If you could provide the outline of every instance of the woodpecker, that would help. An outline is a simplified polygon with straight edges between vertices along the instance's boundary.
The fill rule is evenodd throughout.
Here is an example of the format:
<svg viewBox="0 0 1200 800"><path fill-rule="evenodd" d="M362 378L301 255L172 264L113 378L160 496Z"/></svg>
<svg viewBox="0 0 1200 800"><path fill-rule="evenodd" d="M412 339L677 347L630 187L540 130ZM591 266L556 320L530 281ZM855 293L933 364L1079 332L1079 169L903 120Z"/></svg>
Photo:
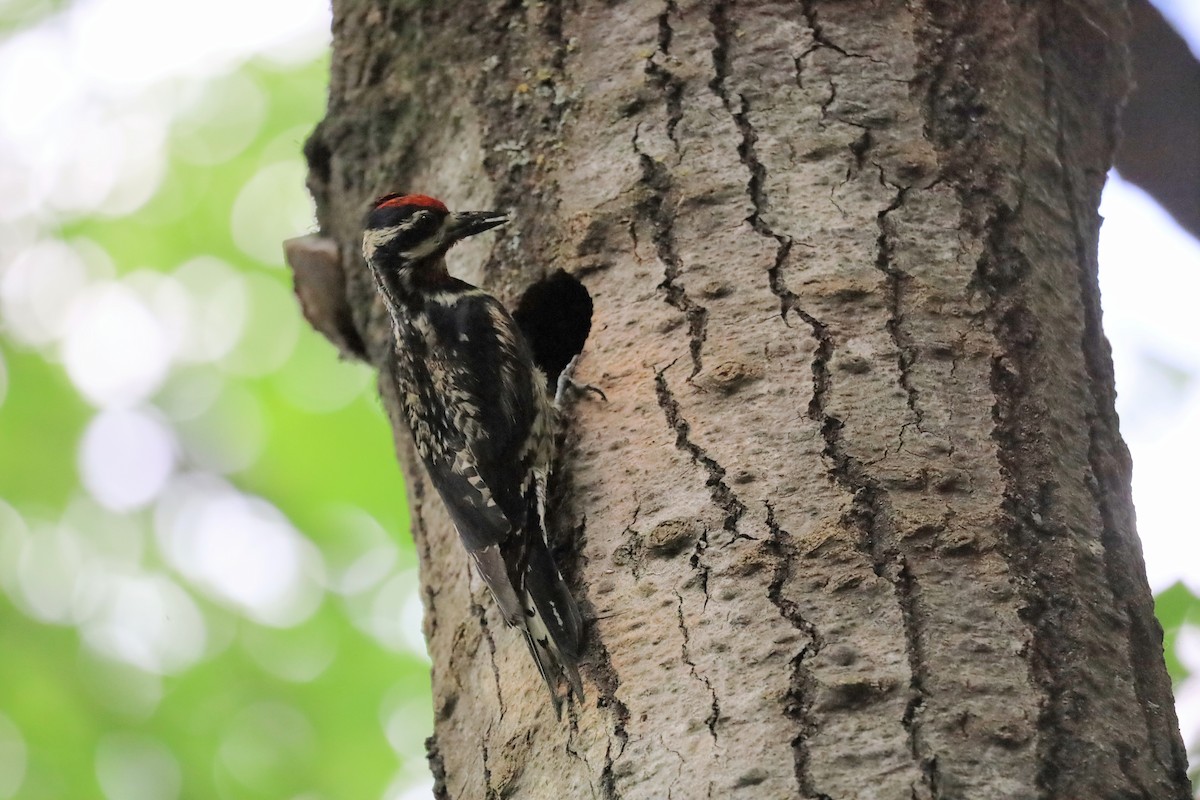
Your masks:
<svg viewBox="0 0 1200 800"><path fill-rule="evenodd" d="M547 485L554 461L557 405L549 393L547 377L535 363L530 346L506 308L486 291L449 275L444 256L457 241L507 223L507 215L496 212L452 212L439 200L420 194L389 194L375 201L365 220L362 250L393 322L397 395L418 452L469 553L507 623L521 632L560 715L560 674L578 699L584 696L577 666L582 636L582 618L548 548L545 513Z"/></svg>

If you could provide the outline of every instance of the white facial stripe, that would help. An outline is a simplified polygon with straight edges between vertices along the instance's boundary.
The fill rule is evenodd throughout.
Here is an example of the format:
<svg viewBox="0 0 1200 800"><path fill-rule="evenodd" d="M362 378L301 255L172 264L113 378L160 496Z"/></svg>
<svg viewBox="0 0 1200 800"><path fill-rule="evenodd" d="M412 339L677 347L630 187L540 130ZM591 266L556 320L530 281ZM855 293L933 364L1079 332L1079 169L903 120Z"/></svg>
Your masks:
<svg viewBox="0 0 1200 800"><path fill-rule="evenodd" d="M363 256L367 261L371 261L377 249L411 225L406 224L386 228L368 229L364 231L362 247Z"/></svg>

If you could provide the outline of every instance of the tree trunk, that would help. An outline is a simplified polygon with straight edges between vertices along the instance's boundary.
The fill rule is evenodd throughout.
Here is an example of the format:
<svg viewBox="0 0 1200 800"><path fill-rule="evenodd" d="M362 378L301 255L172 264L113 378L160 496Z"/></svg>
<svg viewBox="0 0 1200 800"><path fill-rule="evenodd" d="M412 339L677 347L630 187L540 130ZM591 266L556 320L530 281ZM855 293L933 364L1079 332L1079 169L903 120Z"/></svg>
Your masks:
<svg viewBox="0 0 1200 800"><path fill-rule="evenodd" d="M1186 798L1186 765L1138 543L1096 283L1097 202L1116 137L1115 115L1126 87L1123 7L1098 0L1033 3L876 2L445 3L336 1L330 110L306 147L322 233L340 243L349 311L380 378L406 472L433 665L436 729L429 753L442 798ZM388 381L389 325L356 246L367 201L387 191L425 191L457 209L509 209L516 222L451 252L451 271L514 304L522 289L560 267L581 278L596 302L593 328L578 375L609 395L574 405L555 500L565 570L590 624L583 667L587 696L558 722L522 642L501 620L413 454Z"/></svg>

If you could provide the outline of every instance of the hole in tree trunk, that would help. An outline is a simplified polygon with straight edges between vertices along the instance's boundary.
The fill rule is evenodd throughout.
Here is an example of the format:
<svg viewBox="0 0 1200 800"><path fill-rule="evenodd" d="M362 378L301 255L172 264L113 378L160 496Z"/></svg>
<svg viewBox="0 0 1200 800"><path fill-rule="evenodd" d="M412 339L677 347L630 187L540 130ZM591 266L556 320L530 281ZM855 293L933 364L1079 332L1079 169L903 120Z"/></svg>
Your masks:
<svg viewBox="0 0 1200 800"><path fill-rule="evenodd" d="M546 373L549 389L553 394L558 377L570 361L581 352L590 332L593 304L589 293L580 281L563 270L559 270L548 277L531 285L522 296L513 315L514 319L531 346L535 363Z"/></svg>

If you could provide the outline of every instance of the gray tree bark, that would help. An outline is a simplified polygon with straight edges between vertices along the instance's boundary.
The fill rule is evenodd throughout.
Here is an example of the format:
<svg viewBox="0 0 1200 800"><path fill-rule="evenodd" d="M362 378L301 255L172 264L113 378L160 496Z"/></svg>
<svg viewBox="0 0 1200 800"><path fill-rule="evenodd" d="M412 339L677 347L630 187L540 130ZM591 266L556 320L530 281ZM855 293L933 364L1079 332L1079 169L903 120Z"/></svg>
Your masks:
<svg viewBox="0 0 1200 800"><path fill-rule="evenodd" d="M1115 143L1117 110L1126 89L1123 6L1098 0L969 4L941 1L394 3L336 1L329 112L306 147L322 233L340 243L347 317L377 366L406 473L432 654L436 731L429 750L439 798L1187 798L1186 765L1134 522L1096 281L1097 201ZM566 572L591 623L583 669L588 697L557 721L519 637L505 628L418 464L390 393L387 318L357 251L361 216L370 198L391 190L433 193L455 209L511 209L515 223L451 252L451 271L513 303L526 286L561 266L580 278L595 298L594 328L578 373L610 398L575 404L555 503Z"/></svg>

